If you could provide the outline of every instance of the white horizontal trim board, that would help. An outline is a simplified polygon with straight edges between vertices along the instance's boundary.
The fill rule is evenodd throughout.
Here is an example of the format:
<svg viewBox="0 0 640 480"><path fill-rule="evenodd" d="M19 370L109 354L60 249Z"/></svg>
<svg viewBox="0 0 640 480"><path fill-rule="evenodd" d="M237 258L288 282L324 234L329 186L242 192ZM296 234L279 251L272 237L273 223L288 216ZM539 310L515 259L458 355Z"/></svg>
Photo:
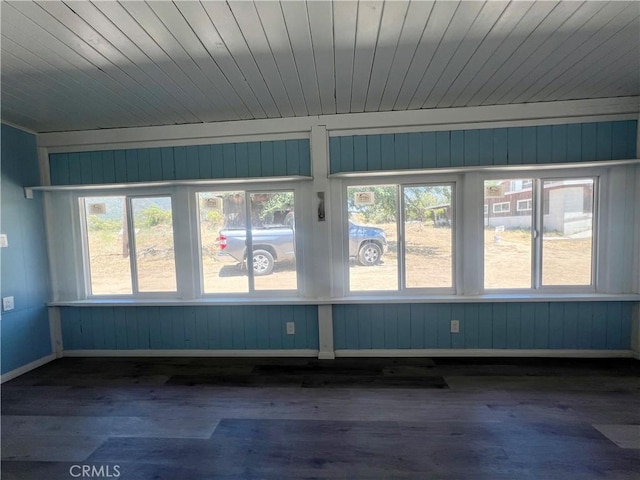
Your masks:
<svg viewBox="0 0 640 480"><path fill-rule="evenodd" d="M318 350L310 349L246 350L207 350L187 349L183 350L179 349L133 349L129 350L65 350L61 353L63 357L318 357Z"/></svg>
<svg viewBox="0 0 640 480"><path fill-rule="evenodd" d="M580 358L634 358L636 354L633 350L586 350L552 349L368 349L356 350L346 349L335 351L335 357L519 357Z"/></svg>
<svg viewBox="0 0 640 480"><path fill-rule="evenodd" d="M345 114L208 123L168 126L125 128L39 134L37 138L38 146L48 148L50 153L63 151L68 152L98 149L110 149L125 145L130 148L166 145L188 145L206 142L227 143L238 141L251 141L255 138L273 139L273 136L294 133L306 138L313 126L326 126L327 131L341 131L350 132L375 129L411 128L418 127L424 130L459 128L464 124L468 128L478 128L480 124L488 128L518 122L534 121L541 122L535 124L567 122L572 118L576 121L598 121L609 119L637 118L640 108L640 97L632 96L589 100L578 100L521 104L400 111Z"/></svg>
<svg viewBox="0 0 640 480"><path fill-rule="evenodd" d="M0 379L0 383L3 383L26 373L50 362L56 359L56 353L51 354L34 361L1 375Z"/></svg>

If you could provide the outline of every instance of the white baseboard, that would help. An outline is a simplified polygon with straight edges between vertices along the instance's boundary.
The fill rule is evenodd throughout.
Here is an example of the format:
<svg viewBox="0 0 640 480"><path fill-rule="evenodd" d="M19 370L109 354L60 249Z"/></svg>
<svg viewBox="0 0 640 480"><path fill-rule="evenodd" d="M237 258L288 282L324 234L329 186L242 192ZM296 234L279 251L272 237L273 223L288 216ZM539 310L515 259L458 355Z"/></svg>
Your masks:
<svg viewBox="0 0 640 480"><path fill-rule="evenodd" d="M565 358L637 358L637 354L631 350L580 350L558 349L438 349L386 349L348 350L335 350L335 357L532 357Z"/></svg>
<svg viewBox="0 0 640 480"><path fill-rule="evenodd" d="M318 357L318 350L308 349L255 350L195 350L167 349L134 349L130 350L63 350L62 357Z"/></svg>
<svg viewBox="0 0 640 480"><path fill-rule="evenodd" d="M56 354L51 354L34 361L1 375L0 380L0 384L10 380L39 367L52 361L56 359Z"/></svg>
<svg viewBox="0 0 640 480"><path fill-rule="evenodd" d="M327 352L319 352L318 357L318 359L323 360L331 360L336 358L336 356L334 352L330 351L325 351Z"/></svg>

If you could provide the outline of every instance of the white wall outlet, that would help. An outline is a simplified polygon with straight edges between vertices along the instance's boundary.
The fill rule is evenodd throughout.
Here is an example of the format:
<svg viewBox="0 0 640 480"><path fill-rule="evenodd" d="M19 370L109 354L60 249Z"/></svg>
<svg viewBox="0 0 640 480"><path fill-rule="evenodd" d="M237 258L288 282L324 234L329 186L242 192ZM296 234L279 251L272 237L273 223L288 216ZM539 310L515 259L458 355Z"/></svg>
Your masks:
<svg viewBox="0 0 640 480"><path fill-rule="evenodd" d="M294 335L295 333L295 323L293 322L287 322L286 326L286 330L288 335Z"/></svg>
<svg viewBox="0 0 640 480"><path fill-rule="evenodd" d="M8 247L8 238L6 234L0 234L0 248L3 248Z"/></svg>
<svg viewBox="0 0 640 480"><path fill-rule="evenodd" d="M460 331L460 324L459 320L451 320L450 327L450 332L453 333L459 333Z"/></svg>
<svg viewBox="0 0 640 480"><path fill-rule="evenodd" d="M9 311L14 309L14 299L13 295L8 297L3 297L2 299L2 303L3 311Z"/></svg>

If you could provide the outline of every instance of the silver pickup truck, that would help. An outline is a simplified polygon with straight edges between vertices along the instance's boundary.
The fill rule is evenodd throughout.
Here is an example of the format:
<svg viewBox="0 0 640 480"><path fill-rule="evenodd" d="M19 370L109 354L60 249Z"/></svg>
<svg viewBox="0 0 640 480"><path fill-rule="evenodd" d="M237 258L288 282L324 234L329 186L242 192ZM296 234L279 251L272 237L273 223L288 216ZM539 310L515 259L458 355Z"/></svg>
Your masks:
<svg viewBox="0 0 640 480"><path fill-rule="evenodd" d="M294 221L293 213L288 213L281 225L266 225L259 227L254 227L251 231L253 247L253 267L254 275L259 276L267 275L272 272L275 262L290 261L295 260ZM387 249L387 242L384 232L381 228L358 225L349 221L349 256L356 259L362 266L371 266L378 263ZM236 229L224 229L219 232L218 242L220 249L219 255L229 256L235 259L241 267L245 265L246 255L246 229L240 228Z"/></svg>

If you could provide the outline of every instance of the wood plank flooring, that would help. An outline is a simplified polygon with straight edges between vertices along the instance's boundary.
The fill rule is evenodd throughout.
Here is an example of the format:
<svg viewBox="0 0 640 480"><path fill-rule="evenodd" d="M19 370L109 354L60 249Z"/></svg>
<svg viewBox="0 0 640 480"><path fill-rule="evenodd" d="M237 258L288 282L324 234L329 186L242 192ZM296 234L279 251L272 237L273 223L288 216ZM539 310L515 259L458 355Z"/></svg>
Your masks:
<svg viewBox="0 0 640 480"><path fill-rule="evenodd" d="M2 385L2 480L27 479L117 478L134 480L265 479L536 479L588 479L636 480L640 478L640 362L635 360L521 359L338 359L332 362L307 359L97 358L63 358Z"/></svg>

